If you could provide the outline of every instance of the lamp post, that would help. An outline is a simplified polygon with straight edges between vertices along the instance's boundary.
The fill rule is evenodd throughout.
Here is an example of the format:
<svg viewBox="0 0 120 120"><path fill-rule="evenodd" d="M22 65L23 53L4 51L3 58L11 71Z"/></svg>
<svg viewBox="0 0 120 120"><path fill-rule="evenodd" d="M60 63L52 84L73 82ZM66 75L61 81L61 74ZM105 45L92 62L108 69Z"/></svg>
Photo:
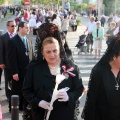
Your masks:
<svg viewBox="0 0 120 120"><path fill-rule="evenodd" d="M62 10L64 10L65 4L65 0L62 0Z"/></svg>

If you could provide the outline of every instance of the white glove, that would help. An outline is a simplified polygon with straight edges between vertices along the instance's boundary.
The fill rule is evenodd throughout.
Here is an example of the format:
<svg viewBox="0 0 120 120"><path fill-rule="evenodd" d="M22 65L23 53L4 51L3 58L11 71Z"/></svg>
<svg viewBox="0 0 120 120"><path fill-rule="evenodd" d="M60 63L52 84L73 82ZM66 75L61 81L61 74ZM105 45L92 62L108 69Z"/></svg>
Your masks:
<svg viewBox="0 0 120 120"><path fill-rule="evenodd" d="M58 92L57 96L58 100L58 101L63 102L65 102L69 100L69 97L65 89L60 89Z"/></svg>
<svg viewBox="0 0 120 120"><path fill-rule="evenodd" d="M51 110L53 109L51 108L50 107L50 103L46 102L45 100L41 100L38 105L40 107L44 109Z"/></svg>

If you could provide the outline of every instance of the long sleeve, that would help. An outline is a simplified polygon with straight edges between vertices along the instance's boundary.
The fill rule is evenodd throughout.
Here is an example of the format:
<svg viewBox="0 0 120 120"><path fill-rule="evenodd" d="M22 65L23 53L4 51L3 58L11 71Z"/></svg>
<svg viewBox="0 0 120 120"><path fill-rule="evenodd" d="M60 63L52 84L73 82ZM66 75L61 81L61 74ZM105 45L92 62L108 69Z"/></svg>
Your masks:
<svg viewBox="0 0 120 120"><path fill-rule="evenodd" d="M96 103L98 95L100 89L101 81L103 81L99 78L101 78L100 69L95 69L97 68L93 69L91 73L89 82L88 87L88 91L85 104L82 115L82 118L84 118L84 120L96 120L95 116L96 112Z"/></svg>
<svg viewBox="0 0 120 120"><path fill-rule="evenodd" d="M93 38L93 42L96 38L97 36L97 29L95 27L92 33Z"/></svg>
<svg viewBox="0 0 120 120"><path fill-rule="evenodd" d="M79 70L77 66L76 67L76 72L73 74L77 75L73 78L73 83L74 89L72 90L73 91L68 93L69 99L68 105L71 107L75 104L76 100L82 95L83 89L82 79L81 79Z"/></svg>
<svg viewBox="0 0 120 120"><path fill-rule="evenodd" d="M0 64L5 64L4 59L4 42L1 36L0 39Z"/></svg>
<svg viewBox="0 0 120 120"><path fill-rule="evenodd" d="M23 85L22 91L23 95L28 102L32 105L32 108L33 106L35 110L37 108L39 103L41 99L36 96L35 93L34 89L32 88L34 88L33 85L33 70L31 66L30 69L29 67L26 73L25 79Z"/></svg>
<svg viewBox="0 0 120 120"><path fill-rule="evenodd" d="M9 66L11 70L12 74L12 75L20 73L19 72L17 60L17 58L16 54L17 56L16 49L16 48L12 40L9 40L8 45L8 49L7 47L8 54Z"/></svg>
<svg viewBox="0 0 120 120"><path fill-rule="evenodd" d="M115 35L117 35L119 31L119 27L117 27L113 33Z"/></svg>
<svg viewBox="0 0 120 120"><path fill-rule="evenodd" d="M98 37L101 39L99 40L104 40L104 28L102 26L100 29L100 34L98 34Z"/></svg>

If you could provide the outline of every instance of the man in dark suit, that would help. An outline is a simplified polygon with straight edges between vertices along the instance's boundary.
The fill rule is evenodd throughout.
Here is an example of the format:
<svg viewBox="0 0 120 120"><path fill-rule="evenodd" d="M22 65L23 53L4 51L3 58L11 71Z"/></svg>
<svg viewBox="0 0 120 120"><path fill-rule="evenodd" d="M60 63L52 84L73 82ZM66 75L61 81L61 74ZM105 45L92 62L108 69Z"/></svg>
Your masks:
<svg viewBox="0 0 120 120"><path fill-rule="evenodd" d="M24 22L20 22L18 26L18 34L13 37L8 43L8 57L10 65L11 75L12 73L12 84L11 95L19 95L19 110L23 110L24 104L24 99L21 91L24 79L25 74L26 72L26 68L31 60L32 60L32 45L31 41L26 38L26 36L29 32L29 27L28 23Z"/></svg>
<svg viewBox="0 0 120 120"><path fill-rule="evenodd" d="M0 68L3 69L4 69L5 81L5 91L8 102L10 98L10 90L8 88L8 81L12 80L11 79L10 71L9 67L8 54L7 55L8 51L7 53L8 41L13 37L14 37L16 29L16 24L14 20L10 20L12 21L8 21L7 24L7 32L1 36L0 37Z"/></svg>

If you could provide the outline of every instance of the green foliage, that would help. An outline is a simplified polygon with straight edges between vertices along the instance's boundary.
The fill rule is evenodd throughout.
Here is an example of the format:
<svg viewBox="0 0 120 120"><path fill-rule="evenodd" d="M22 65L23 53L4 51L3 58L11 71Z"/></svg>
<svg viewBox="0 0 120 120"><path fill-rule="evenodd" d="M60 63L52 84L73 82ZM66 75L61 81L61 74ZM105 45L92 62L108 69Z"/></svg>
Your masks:
<svg viewBox="0 0 120 120"><path fill-rule="evenodd" d="M21 0L21 5L24 5L24 0Z"/></svg>
<svg viewBox="0 0 120 120"><path fill-rule="evenodd" d="M110 14L115 12L115 0L103 0L103 4L105 5L105 15L110 15Z"/></svg>
<svg viewBox="0 0 120 120"><path fill-rule="evenodd" d="M0 0L0 4L4 4L5 2L5 0Z"/></svg>
<svg viewBox="0 0 120 120"><path fill-rule="evenodd" d="M89 1L91 0L83 0L83 3L89 4Z"/></svg>
<svg viewBox="0 0 120 120"><path fill-rule="evenodd" d="M76 22L78 26L81 24L81 20L77 19Z"/></svg>
<svg viewBox="0 0 120 120"><path fill-rule="evenodd" d="M108 4L112 2L112 1L116 2L113 0L103 0L103 4L107 7L110 5Z"/></svg>

